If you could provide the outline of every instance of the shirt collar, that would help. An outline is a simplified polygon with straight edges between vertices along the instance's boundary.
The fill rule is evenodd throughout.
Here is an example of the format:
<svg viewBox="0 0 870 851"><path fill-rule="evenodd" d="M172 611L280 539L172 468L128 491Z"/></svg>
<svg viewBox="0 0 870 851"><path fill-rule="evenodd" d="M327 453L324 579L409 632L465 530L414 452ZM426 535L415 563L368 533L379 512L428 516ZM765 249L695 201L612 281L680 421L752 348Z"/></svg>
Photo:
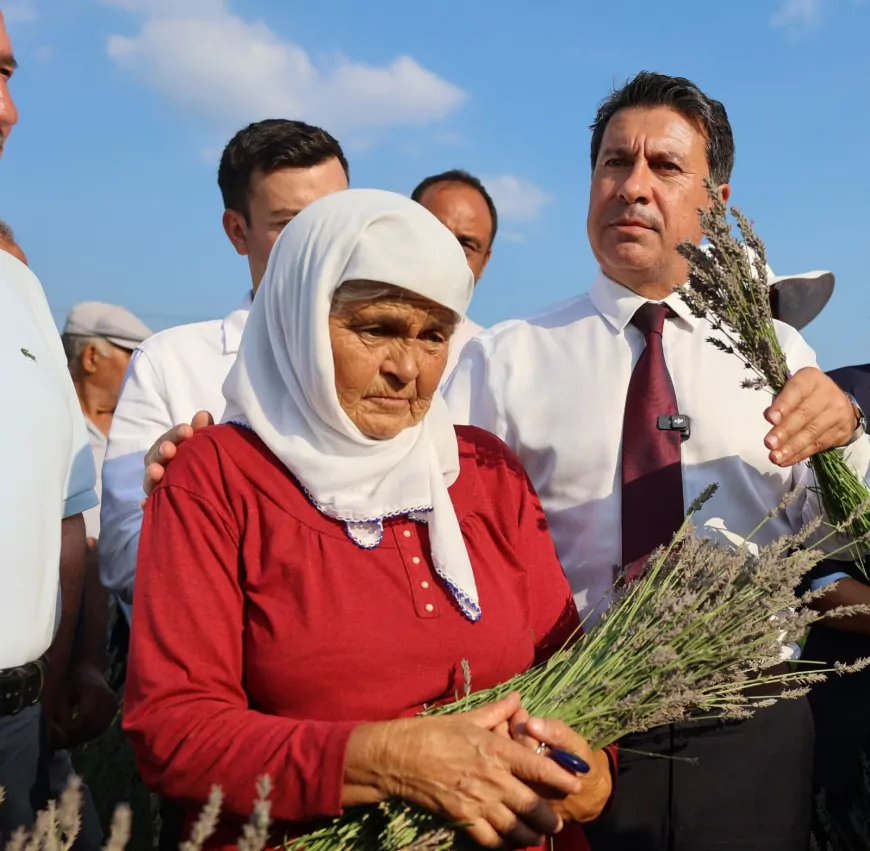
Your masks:
<svg viewBox="0 0 870 851"><path fill-rule="evenodd" d="M227 355L237 354L241 340L242 334L252 306L253 291L249 291L239 306L222 321L223 353Z"/></svg>
<svg viewBox="0 0 870 851"><path fill-rule="evenodd" d="M96 425L92 420L86 416L84 417L86 428L91 438L93 438L92 443L95 441L101 444L107 444L107 437Z"/></svg>
<svg viewBox="0 0 870 851"><path fill-rule="evenodd" d="M618 332L622 333L640 306L650 300L644 298L626 287L614 281L599 269L588 295L593 305L607 322ZM693 315L689 307L676 290L665 299L665 303L672 308L677 317L689 324L693 329L701 321Z"/></svg>

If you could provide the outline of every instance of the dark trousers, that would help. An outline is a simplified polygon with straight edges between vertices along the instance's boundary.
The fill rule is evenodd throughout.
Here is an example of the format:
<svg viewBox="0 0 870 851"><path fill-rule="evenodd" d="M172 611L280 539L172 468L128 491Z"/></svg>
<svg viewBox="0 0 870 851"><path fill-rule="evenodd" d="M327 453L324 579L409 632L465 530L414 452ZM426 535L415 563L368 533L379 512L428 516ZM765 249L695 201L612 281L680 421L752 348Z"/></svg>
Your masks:
<svg viewBox="0 0 870 851"><path fill-rule="evenodd" d="M760 851L805 851L809 846L813 744L812 718L806 699L781 701L744 721L694 721L662 727L623 739L616 795L611 809L599 823L584 826L592 851Z"/></svg>
<svg viewBox="0 0 870 851"><path fill-rule="evenodd" d="M0 784L3 788L5 796L0 808L0 847L4 847L16 830L21 827L32 829L35 814L34 803L34 789L38 778L42 729L42 710L41 703L27 708L17 715L0 717Z"/></svg>

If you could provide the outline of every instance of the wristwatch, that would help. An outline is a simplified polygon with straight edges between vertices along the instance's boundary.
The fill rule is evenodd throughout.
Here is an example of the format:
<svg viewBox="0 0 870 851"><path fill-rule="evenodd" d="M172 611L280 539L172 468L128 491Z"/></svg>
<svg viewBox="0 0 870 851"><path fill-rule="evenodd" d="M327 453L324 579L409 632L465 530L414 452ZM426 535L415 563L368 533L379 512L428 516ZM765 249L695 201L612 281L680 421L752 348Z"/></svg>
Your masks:
<svg viewBox="0 0 870 851"><path fill-rule="evenodd" d="M845 395L851 404L857 421L857 425L852 437L850 443L867 432L867 419L861 407L856 398L852 394L847 392Z"/></svg>

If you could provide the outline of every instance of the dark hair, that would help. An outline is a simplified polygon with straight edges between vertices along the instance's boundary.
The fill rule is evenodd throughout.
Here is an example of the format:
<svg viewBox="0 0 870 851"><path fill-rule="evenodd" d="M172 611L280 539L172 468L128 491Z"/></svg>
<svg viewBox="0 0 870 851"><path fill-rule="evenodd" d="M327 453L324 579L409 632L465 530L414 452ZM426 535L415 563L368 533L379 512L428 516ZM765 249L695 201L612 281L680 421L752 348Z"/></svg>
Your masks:
<svg viewBox="0 0 870 851"><path fill-rule="evenodd" d="M253 173L260 171L267 175L281 168L311 168L334 158L338 159L349 179L349 165L338 141L323 129L302 122L283 119L269 119L251 124L236 133L224 149L218 171L218 182L225 208L241 213L247 220L249 215L250 183Z"/></svg>
<svg viewBox="0 0 870 851"><path fill-rule="evenodd" d="M443 183L459 183L470 187L480 193L488 208L492 222L492 227L490 243L490 248L494 242L498 227L498 219L496 207L491 197L480 180L465 170L455 169L425 178L413 191L411 195L412 200L420 203L422 196L430 187Z"/></svg>
<svg viewBox="0 0 870 851"><path fill-rule="evenodd" d="M735 148L732 129L725 109L722 103L707 96L689 79L642 71L628 81L621 89L613 91L599 106L592 126L591 155L592 168L594 172L606 128L611 118L619 111L625 108L666 106L679 113L692 122L707 138L706 152L711 179L720 185L729 182L734 164Z"/></svg>

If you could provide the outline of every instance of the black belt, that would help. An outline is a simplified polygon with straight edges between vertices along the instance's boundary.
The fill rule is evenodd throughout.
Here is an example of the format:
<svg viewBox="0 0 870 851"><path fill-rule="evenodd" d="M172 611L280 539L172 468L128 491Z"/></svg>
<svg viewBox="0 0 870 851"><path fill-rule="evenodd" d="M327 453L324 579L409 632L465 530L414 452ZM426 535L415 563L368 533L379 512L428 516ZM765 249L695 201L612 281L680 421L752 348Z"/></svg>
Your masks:
<svg viewBox="0 0 870 851"><path fill-rule="evenodd" d="M16 715L28 707L38 703L42 695L47 674L48 664L46 657L42 657L38 661L14 668L4 670L0 670L0 717L7 717Z"/></svg>

